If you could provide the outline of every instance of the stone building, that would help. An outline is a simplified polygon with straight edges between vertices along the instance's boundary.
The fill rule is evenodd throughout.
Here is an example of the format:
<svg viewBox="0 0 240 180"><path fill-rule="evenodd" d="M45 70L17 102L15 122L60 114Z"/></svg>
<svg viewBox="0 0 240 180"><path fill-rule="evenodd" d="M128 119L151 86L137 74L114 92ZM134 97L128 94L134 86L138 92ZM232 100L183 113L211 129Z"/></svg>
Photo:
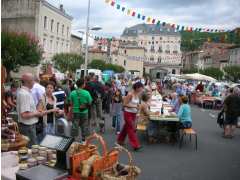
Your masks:
<svg viewBox="0 0 240 180"><path fill-rule="evenodd" d="M144 48L136 46L137 45L131 44L122 44L120 43L118 50L112 53L112 63L115 64L119 65L125 68L125 71L129 72L134 75L137 76L142 76L144 67L143 67L145 59L145 52Z"/></svg>
<svg viewBox="0 0 240 180"><path fill-rule="evenodd" d="M1 18L2 24L2 30L5 30L30 33L38 38L44 50L43 58L49 62L54 54L62 52L70 52L71 26L71 22L73 18L65 12L62 5L58 8L50 4L45 0L2 0L1 4L2 6L2 14Z"/></svg>
<svg viewBox="0 0 240 180"><path fill-rule="evenodd" d="M230 57L229 61L229 65L236 65L240 66L240 46L232 46L234 47L230 47L229 50Z"/></svg>
<svg viewBox="0 0 240 180"><path fill-rule="evenodd" d="M144 24L139 24L129 28L125 28L125 29L120 39L125 42L136 42L138 46L144 48L145 52L144 66L146 66L146 73L150 73L150 69L155 68L156 70L156 66L161 65L160 71L164 69L169 73L179 73L181 66L181 58L182 54L180 49L181 39L180 33L175 31L176 30L169 25L162 26L164 25Z"/></svg>
<svg viewBox="0 0 240 180"><path fill-rule="evenodd" d="M75 53L81 55L83 54L82 43L83 38L82 40L82 38L74 34L71 34L70 48L70 52L73 53Z"/></svg>
<svg viewBox="0 0 240 180"><path fill-rule="evenodd" d="M102 60L107 63L108 63L109 57L107 54L107 52L99 49L90 49L88 52L88 63L89 63L93 62L91 61L95 59L96 61L96 59L98 60Z"/></svg>

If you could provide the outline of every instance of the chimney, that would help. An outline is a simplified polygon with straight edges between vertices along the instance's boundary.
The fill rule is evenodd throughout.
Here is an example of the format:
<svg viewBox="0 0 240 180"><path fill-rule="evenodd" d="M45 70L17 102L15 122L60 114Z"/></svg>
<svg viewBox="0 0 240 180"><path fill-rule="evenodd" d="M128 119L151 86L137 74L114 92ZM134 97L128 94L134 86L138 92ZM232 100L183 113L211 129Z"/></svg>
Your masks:
<svg viewBox="0 0 240 180"><path fill-rule="evenodd" d="M64 12L63 5L64 4L60 4L60 11Z"/></svg>

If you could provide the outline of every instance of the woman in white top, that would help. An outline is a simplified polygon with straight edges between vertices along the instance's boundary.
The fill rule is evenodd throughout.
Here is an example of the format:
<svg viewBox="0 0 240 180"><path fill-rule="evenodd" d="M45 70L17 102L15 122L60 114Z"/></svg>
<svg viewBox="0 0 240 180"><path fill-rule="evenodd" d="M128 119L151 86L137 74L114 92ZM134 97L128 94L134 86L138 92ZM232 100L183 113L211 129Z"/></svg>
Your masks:
<svg viewBox="0 0 240 180"><path fill-rule="evenodd" d="M119 144L124 144L125 139L127 135L129 135L128 136L130 143L134 149L135 150L139 150L141 147L136 134L135 125L136 115L138 111L140 102L140 98L139 97L142 92L144 88L143 84L140 82L138 82L133 85L133 90L130 92L128 94L124 99L123 103L124 109L124 119L125 123L117 139Z"/></svg>

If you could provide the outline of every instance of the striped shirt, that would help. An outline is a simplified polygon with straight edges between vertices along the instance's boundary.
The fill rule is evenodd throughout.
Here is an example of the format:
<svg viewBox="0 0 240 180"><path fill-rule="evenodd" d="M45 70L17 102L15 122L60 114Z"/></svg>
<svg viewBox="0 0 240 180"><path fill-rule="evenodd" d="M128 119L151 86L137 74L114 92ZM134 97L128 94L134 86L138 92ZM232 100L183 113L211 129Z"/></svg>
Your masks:
<svg viewBox="0 0 240 180"><path fill-rule="evenodd" d="M59 90L54 92L53 93L53 94L56 98L57 100L56 107L60 109L64 109L64 104L65 98L66 96L64 91L63 90Z"/></svg>

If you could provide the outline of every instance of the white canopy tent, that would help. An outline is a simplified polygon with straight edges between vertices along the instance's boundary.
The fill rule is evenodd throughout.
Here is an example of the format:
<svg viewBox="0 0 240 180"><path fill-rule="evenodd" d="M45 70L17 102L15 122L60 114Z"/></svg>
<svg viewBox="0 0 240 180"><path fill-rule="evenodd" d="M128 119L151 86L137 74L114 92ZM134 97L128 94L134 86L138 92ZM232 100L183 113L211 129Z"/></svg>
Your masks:
<svg viewBox="0 0 240 180"><path fill-rule="evenodd" d="M216 82L217 80L213 78L212 77L197 73L192 73L194 74L185 74L181 75L181 78L185 79L194 80L205 81Z"/></svg>

